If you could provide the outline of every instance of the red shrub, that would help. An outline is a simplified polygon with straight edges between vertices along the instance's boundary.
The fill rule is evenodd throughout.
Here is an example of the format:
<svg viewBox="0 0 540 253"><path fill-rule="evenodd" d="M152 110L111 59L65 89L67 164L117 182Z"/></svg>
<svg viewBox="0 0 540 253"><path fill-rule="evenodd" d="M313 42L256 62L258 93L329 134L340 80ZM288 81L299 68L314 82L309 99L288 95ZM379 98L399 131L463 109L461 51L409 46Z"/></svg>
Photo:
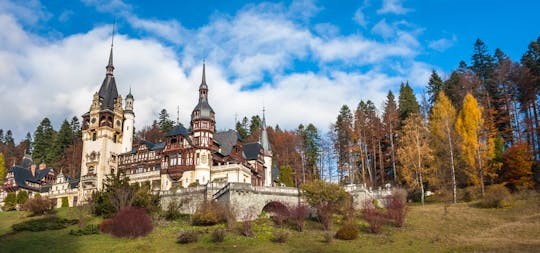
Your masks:
<svg viewBox="0 0 540 253"><path fill-rule="evenodd" d="M308 206L306 205L300 204L298 205L290 208L290 217L295 223L297 227L297 230L301 232L303 231L305 219L308 217L310 211Z"/></svg>
<svg viewBox="0 0 540 253"><path fill-rule="evenodd" d="M407 207L406 205L400 196L397 196L394 194L388 197L389 202L387 207L388 211L388 216L389 220L391 220L396 227L402 227L404 223L406 214L407 214Z"/></svg>
<svg viewBox="0 0 540 253"><path fill-rule="evenodd" d="M287 206L280 202L274 201L269 203L263 208L263 211L267 212L275 223L281 227L283 225L284 221L286 221L290 215L290 212Z"/></svg>
<svg viewBox="0 0 540 253"><path fill-rule="evenodd" d="M100 225L100 229L102 232L109 233L115 236L120 237L134 238L140 236L146 235L152 231L153 227L151 219L147 213L145 209L141 208L133 207L126 207L119 211L112 219L104 220Z"/></svg>
<svg viewBox="0 0 540 253"><path fill-rule="evenodd" d="M364 202L364 208L362 211L363 217L370 226L370 231L373 233L378 233L380 232L385 219L384 215L381 211L376 208L372 202L373 201L369 199L365 201Z"/></svg>
<svg viewBox="0 0 540 253"><path fill-rule="evenodd" d="M106 233L111 234L114 226L114 221L111 217L110 219L106 219L102 221L99 225L99 229L102 233Z"/></svg>

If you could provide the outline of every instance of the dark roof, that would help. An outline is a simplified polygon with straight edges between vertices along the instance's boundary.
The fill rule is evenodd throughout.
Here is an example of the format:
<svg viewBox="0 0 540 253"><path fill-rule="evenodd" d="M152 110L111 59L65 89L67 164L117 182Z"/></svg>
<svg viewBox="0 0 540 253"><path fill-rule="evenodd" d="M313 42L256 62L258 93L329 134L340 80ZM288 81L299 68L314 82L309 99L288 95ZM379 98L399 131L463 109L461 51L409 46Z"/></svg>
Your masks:
<svg viewBox="0 0 540 253"><path fill-rule="evenodd" d="M214 135L214 139L220 146L221 151L220 152L222 155L226 156L230 155L232 149L236 144L239 139L239 137L236 131L233 130L229 130L224 132L219 132Z"/></svg>
<svg viewBox="0 0 540 253"><path fill-rule="evenodd" d="M192 119L212 119L212 113L214 113L214 111L209 104L206 98L200 98L198 103L193 110L192 115ZM195 112L198 111L199 111L199 116L197 117L195 116Z"/></svg>
<svg viewBox="0 0 540 253"><path fill-rule="evenodd" d="M141 145L146 145L148 149L153 151L157 150L161 150L165 147L165 143L155 143L145 140L143 140L138 143ZM131 151L126 153L137 153L138 151L138 147L133 147Z"/></svg>
<svg viewBox="0 0 540 253"><path fill-rule="evenodd" d="M114 105L116 100L118 96L118 93L116 85L114 76L112 75L107 75L104 80L98 93L101 101L102 102L101 107L101 109L107 109L114 110Z"/></svg>
<svg viewBox="0 0 540 253"><path fill-rule="evenodd" d="M189 135L189 131L181 124L179 124L171 129L165 136L167 137L174 136L182 135L183 136L187 136Z"/></svg>
<svg viewBox="0 0 540 253"><path fill-rule="evenodd" d="M247 160L257 160L261 149L262 149L262 146L257 142L253 143L243 144L244 151L244 155Z"/></svg>
<svg viewBox="0 0 540 253"><path fill-rule="evenodd" d="M27 168L25 168L18 166L14 166L9 169L10 172L13 172L14 178L16 183L18 187L34 190L39 190L39 189L29 186L26 183L27 181L35 183L40 183L43 178L53 169L49 168L46 168L42 170L36 170L36 174L37 175L33 176L31 170Z"/></svg>

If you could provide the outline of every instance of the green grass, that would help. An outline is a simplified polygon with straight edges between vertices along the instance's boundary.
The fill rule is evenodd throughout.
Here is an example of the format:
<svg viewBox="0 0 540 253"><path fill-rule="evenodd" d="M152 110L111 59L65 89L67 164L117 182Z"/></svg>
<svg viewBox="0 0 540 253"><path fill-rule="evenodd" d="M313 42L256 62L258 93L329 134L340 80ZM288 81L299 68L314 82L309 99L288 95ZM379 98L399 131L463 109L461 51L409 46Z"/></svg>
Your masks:
<svg viewBox="0 0 540 253"><path fill-rule="evenodd" d="M284 229L290 234L286 243L275 243L271 242L275 228L269 220L257 220L254 224L255 238L242 237L236 229L228 232L223 243L211 243L211 232L222 225L210 227L192 227L185 219L171 222L160 221L152 233L145 237L131 240L116 238L106 234L75 236L69 235L70 229L77 229L76 224L65 229L40 232L26 232L12 233L11 225L33 218L26 217L28 213L16 212L0 212L0 252L7 252L131 252L288 252L442 252L536 252L540 247L540 195L535 193L524 196L515 196L511 207L503 209L480 209L464 203L449 206L445 212L444 204L436 203L425 205L411 205L409 215L403 228L385 226L381 234L368 234L364 228L357 239L352 241L342 241L334 239L330 244L324 242L324 232L317 222L307 221L305 232L300 233L288 228ZM204 232L197 243L183 245L176 243L176 234L183 229L196 229ZM61 208L56 214L63 218L73 218L69 208ZM97 224L102 220L94 217L88 223ZM334 224L333 234L341 225ZM365 223L359 219L359 226L364 227Z"/></svg>

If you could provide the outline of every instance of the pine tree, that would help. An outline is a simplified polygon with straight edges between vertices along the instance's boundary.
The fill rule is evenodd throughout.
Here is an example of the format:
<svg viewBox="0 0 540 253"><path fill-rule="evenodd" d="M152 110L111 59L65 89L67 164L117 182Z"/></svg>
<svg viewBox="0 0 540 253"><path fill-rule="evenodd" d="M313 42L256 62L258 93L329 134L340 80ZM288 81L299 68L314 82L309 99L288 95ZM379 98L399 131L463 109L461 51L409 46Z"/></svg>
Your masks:
<svg viewBox="0 0 540 253"><path fill-rule="evenodd" d="M320 152L320 136L317 129L314 125L310 123L304 128L302 124L298 127L298 133L302 140L302 150L305 162L304 163L305 167L312 179L316 179L320 178L319 172L317 164L319 160Z"/></svg>
<svg viewBox="0 0 540 253"><path fill-rule="evenodd" d="M441 91L445 90L444 83L441 78L434 69L433 71L432 69L432 73L427 86L428 100L429 104L432 105L434 104L440 91Z"/></svg>
<svg viewBox="0 0 540 253"><path fill-rule="evenodd" d="M158 117L158 122L160 129L163 133L166 133L172 129L174 125L174 121L173 121L169 119L169 115L166 109L162 109Z"/></svg>
<svg viewBox="0 0 540 253"><path fill-rule="evenodd" d="M68 122L67 120L64 120L57 134L56 135L55 141L53 146L51 148L54 150L51 150L52 158L51 157L53 163L57 162L63 159L64 157L65 149L74 143L73 140L74 142L73 132L71 126Z"/></svg>
<svg viewBox="0 0 540 253"><path fill-rule="evenodd" d="M54 144L56 133L52 126L50 121L48 118L44 118L39 125L36 130L34 134L34 150L32 158L37 163L49 163L53 160L54 156L54 150L52 147Z"/></svg>
<svg viewBox="0 0 540 253"><path fill-rule="evenodd" d="M247 138L251 141L255 141L259 140L260 133L261 129L261 122L262 122L259 116L257 115L253 116L252 115L249 125L249 138Z"/></svg>
<svg viewBox="0 0 540 253"><path fill-rule="evenodd" d="M406 84L402 83L400 87L399 102L399 107L400 121L403 123L408 116L413 113L421 114L420 113L420 107L418 102L414 94L412 89L407 82Z"/></svg>
<svg viewBox="0 0 540 253"><path fill-rule="evenodd" d="M526 76L519 86L519 94L521 105L521 109L524 113L526 118L525 121L529 121L526 125L527 129L527 140L536 160L540 160L540 134L540 122L538 109L540 88L540 37L535 41L533 41L529 44L527 52L523 55L521 61L527 75Z"/></svg>
<svg viewBox="0 0 540 253"><path fill-rule="evenodd" d="M247 130L241 122L236 122L235 128L241 140L243 141L247 140L248 135L248 131ZM245 118L246 120L248 119L246 118Z"/></svg>
<svg viewBox="0 0 540 253"><path fill-rule="evenodd" d="M71 120L69 124L72 132L72 136L74 141L76 141L81 140L82 136L81 127L80 123L77 117L75 115Z"/></svg>
<svg viewBox="0 0 540 253"><path fill-rule="evenodd" d="M433 158L431 149L429 145L429 132L421 116L417 113L412 113L404 122L401 132L398 144L398 154L401 167L400 170L400 175L407 185L412 189L420 189L421 193L421 201L424 205L425 188L424 183L426 181L431 181L429 169L429 164Z"/></svg>
<svg viewBox="0 0 540 253"><path fill-rule="evenodd" d="M13 135L11 130L7 130L6 134L4 138L4 144L8 145L9 146L13 146L15 145Z"/></svg>
<svg viewBox="0 0 540 253"><path fill-rule="evenodd" d="M5 143L4 140L4 133L3 129L0 129L0 144L4 144Z"/></svg>
<svg viewBox="0 0 540 253"><path fill-rule="evenodd" d="M440 170L444 168L450 167L450 177L452 185L453 203L457 203L457 188L455 166L455 129L454 127L456 119L456 111L449 100L446 96L443 91L440 91L434 104L430 116L429 127L432 137L432 147L438 158L442 158L444 161L438 161L439 168L439 173L441 176L441 182L447 182L447 177L445 172Z"/></svg>
<svg viewBox="0 0 540 253"><path fill-rule="evenodd" d="M337 118L334 130L336 133L336 140L335 147L338 158L338 168L341 182L344 182L344 172L348 172L349 178L352 174L352 168L350 158L352 134L352 130L353 118L351 111L347 105L343 105L340 110L339 114Z"/></svg>

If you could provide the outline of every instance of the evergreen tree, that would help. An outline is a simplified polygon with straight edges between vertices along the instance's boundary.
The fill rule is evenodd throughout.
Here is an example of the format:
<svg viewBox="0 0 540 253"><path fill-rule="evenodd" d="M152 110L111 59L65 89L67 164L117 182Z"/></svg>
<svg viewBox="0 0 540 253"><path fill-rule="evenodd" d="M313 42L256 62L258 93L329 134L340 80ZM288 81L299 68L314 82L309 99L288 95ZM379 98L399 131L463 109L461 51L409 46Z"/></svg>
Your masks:
<svg viewBox="0 0 540 253"><path fill-rule="evenodd" d="M519 98L521 105L521 109L526 119L524 120L526 129L527 141L532 152L536 160L540 160L540 116L538 110L540 96L538 95L540 92L540 37L535 41L533 41L529 44L527 52L523 55L521 61L523 65L525 74L520 83L518 88L519 94Z"/></svg>
<svg viewBox="0 0 540 253"><path fill-rule="evenodd" d="M4 138L4 144L11 146L14 146L15 145L13 135L11 130L7 130L6 134Z"/></svg>
<svg viewBox="0 0 540 253"><path fill-rule="evenodd" d="M56 136L54 145L50 148L54 149L50 151L52 155L52 161L50 162L57 162L64 158L64 150L69 146L73 144L73 140L74 140L72 129L70 123L66 120L64 120Z"/></svg>
<svg viewBox="0 0 540 253"><path fill-rule="evenodd" d="M259 116L257 115L253 116L252 116L250 121L249 128L249 136L251 141L255 141L259 139L259 137L261 129L261 122L262 122Z"/></svg>
<svg viewBox="0 0 540 253"><path fill-rule="evenodd" d="M292 174L292 169L290 165L285 165L287 166L282 166L280 167L279 178L280 183L284 184L286 186L290 187L294 187L293 175Z"/></svg>
<svg viewBox="0 0 540 253"><path fill-rule="evenodd" d="M81 140L82 136L81 127L80 123L77 117L75 115L71 120L69 124L72 132L72 136L74 141L76 141Z"/></svg>
<svg viewBox="0 0 540 253"><path fill-rule="evenodd" d="M3 129L0 129L0 144L4 144L5 143L4 140L4 133Z"/></svg>
<svg viewBox="0 0 540 253"><path fill-rule="evenodd" d="M347 105L343 105L341 108L334 127L334 131L336 132L336 140L335 147L337 155L338 161L339 180L343 183L345 179L343 173L347 171L350 177L352 173L352 168L350 158L352 134L352 130L353 118L351 111Z"/></svg>
<svg viewBox="0 0 540 253"><path fill-rule="evenodd" d="M241 122L236 122L235 128L241 140L243 141L247 140L248 135L248 131L247 130ZM246 119L247 121L247 118L243 118Z"/></svg>
<svg viewBox="0 0 540 253"><path fill-rule="evenodd" d="M434 69L433 71L432 69L432 73L427 86L427 92L429 97L428 100L430 105L433 105L437 99L439 92L445 89L444 84L444 83L441 78Z"/></svg>
<svg viewBox="0 0 540 253"><path fill-rule="evenodd" d="M4 182L5 177L6 175L6 171L4 155L1 151L0 154L0 184L1 186Z"/></svg>
<svg viewBox="0 0 540 253"><path fill-rule="evenodd" d="M25 139L23 141L24 144L22 145L25 145L25 152L29 154L32 154L33 150L33 144L32 137L30 133L31 132L27 132Z"/></svg>
<svg viewBox="0 0 540 253"><path fill-rule="evenodd" d="M411 113L415 113L420 114L420 107L411 87L410 86L407 81L407 83L402 83L400 87L399 102L399 108L400 120L402 124L405 120Z"/></svg>
<svg viewBox="0 0 540 253"><path fill-rule="evenodd" d="M473 72L484 82L491 78L493 74L494 70L494 60L488 52L487 47L484 42L477 38L474 45L474 50L472 58L472 64L470 67Z"/></svg>
<svg viewBox="0 0 540 253"><path fill-rule="evenodd" d="M158 122L160 129L163 133L166 133L172 129L174 125L174 121L173 121L169 119L169 115L166 109L162 109L158 117Z"/></svg>
<svg viewBox="0 0 540 253"><path fill-rule="evenodd" d="M52 126L50 121L48 118L44 118L39 125L36 130L34 134L34 147L33 158L34 162L39 163L49 163L53 160L54 156L53 151L54 153L54 148L52 148L54 144L55 136L56 138L56 133Z"/></svg>
<svg viewBox="0 0 540 253"><path fill-rule="evenodd" d="M320 136L317 129L314 125L310 123L305 127L301 124L298 129L298 132L302 140L302 144L304 159L304 163L305 167L312 179L320 178L319 172L317 164L319 160L320 152Z"/></svg>

